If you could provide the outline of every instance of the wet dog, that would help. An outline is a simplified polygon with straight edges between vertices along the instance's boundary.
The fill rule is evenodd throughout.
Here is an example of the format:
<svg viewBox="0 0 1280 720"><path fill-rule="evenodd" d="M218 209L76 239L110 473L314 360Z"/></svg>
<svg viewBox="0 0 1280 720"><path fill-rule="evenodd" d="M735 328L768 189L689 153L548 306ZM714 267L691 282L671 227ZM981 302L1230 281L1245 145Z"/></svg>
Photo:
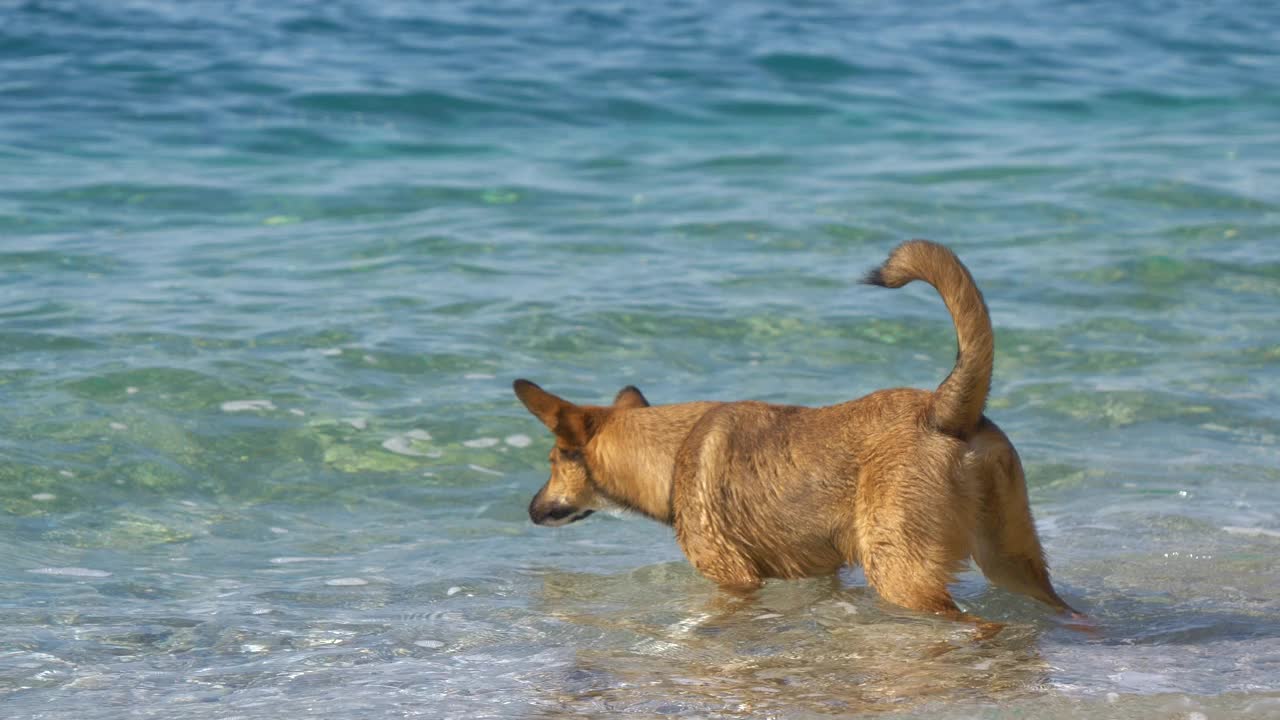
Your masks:
<svg viewBox="0 0 1280 720"><path fill-rule="evenodd" d="M513 383L517 398L555 435L550 478L531 501L528 513L535 524L557 526L580 520L601 507L620 506L672 526L688 559L704 575L729 590L751 591L768 578L797 578L829 574L848 564L862 565L868 582L885 600L907 608L964 619L947 587L971 557L993 584L1031 597L1062 613L1075 614L1053 588L1030 510L1021 462L1008 437L982 413L991 383L994 343L988 309L969 272L952 251L936 243L916 239L901 245L864 282L894 289L920 279L936 288L953 318L959 346L954 368L936 390L888 389L836 405L814 408L754 402L697 402L652 406L635 386L622 389L611 406L579 406L522 379Z"/></svg>

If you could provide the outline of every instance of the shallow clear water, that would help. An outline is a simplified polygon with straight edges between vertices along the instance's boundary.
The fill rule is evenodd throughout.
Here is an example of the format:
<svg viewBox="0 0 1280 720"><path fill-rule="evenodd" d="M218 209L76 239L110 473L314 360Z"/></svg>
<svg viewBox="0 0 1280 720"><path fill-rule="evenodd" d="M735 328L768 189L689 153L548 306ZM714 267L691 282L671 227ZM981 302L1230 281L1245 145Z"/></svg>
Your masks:
<svg viewBox="0 0 1280 720"><path fill-rule="evenodd" d="M1280 15L1273 4L943 3L888 9L823 2L617 5L472 1L449 4L69 2L8 3L0 12L0 705L10 718L525 717L619 712L788 718L895 713L912 717L1280 718L1280 369ZM999 332L992 414L1019 446L1059 588L1100 625L1096 635L1061 628L1039 608L964 574L955 591L969 611L1008 623L996 639L880 604L854 571L837 579L771 584L752 603L732 604L687 566L666 527L606 514L558 531L531 527L524 506L546 476L547 433L510 396L510 379L526 376L579 401L602 401L632 382L657 402L744 397L822 405L891 385L934 386L954 355L952 329L938 298L920 287L889 293L854 283L898 241L915 235L951 243L979 277Z"/></svg>

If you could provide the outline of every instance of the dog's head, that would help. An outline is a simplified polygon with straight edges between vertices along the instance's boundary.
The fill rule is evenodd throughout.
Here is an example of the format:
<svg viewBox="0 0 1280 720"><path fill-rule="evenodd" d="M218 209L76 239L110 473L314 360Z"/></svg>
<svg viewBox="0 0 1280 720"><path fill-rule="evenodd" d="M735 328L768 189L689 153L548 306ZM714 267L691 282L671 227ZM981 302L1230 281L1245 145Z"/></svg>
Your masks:
<svg viewBox="0 0 1280 720"><path fill-rule="evenodd" d="M532 382L521 379L513 383L515 394L530 412L555 434L555 444L550 452L551 476L529 504L529 516L535 524L549 526L565 525L587 517L595 510L607 505L606 499L599 495L588 461L589 445L613 412L638 407L648 407L648 403L638 389L630 386L620 391L611 407L579 406L544 390Z"/></svg>

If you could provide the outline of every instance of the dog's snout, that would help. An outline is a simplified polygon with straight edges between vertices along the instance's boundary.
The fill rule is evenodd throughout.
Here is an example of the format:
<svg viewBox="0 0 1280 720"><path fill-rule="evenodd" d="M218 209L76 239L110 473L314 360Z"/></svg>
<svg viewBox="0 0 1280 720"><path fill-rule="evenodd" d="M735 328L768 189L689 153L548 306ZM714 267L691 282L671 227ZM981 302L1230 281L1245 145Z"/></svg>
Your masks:
<svg viewBox="0 0 1280 720"><path fill-rule="evenodd" d="M540 503L536 497L529 507L529 516L533 523L540 525L555 525L566 524L583 518L591 514L592 510L583 510L561 501L554 501L547 503Z"/></svg>
<svg viewBox="0 0 1280 720"><path fill-rule="evenodd" d="M562 520L574 514L577 509L563 502L539 503L535 501L530 505L529 512L531 520L536 524L542 524Z"/></svg>

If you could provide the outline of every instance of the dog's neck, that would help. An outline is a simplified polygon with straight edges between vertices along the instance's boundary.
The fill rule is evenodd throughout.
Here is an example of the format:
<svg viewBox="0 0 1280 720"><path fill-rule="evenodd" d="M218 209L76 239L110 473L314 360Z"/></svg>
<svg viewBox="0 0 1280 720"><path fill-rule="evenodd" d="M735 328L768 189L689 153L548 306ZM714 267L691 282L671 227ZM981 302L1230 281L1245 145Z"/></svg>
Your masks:
<svg viewBox="0 0 1280 720"><path fill-rule="evenodd" d="M673 522L671 503L672 473L675 457L691 428L705 412L719 403L695 402L633 409L613 413L587 448L587 456L594 484L598 492L618 505L669 525Z"/></svg>

